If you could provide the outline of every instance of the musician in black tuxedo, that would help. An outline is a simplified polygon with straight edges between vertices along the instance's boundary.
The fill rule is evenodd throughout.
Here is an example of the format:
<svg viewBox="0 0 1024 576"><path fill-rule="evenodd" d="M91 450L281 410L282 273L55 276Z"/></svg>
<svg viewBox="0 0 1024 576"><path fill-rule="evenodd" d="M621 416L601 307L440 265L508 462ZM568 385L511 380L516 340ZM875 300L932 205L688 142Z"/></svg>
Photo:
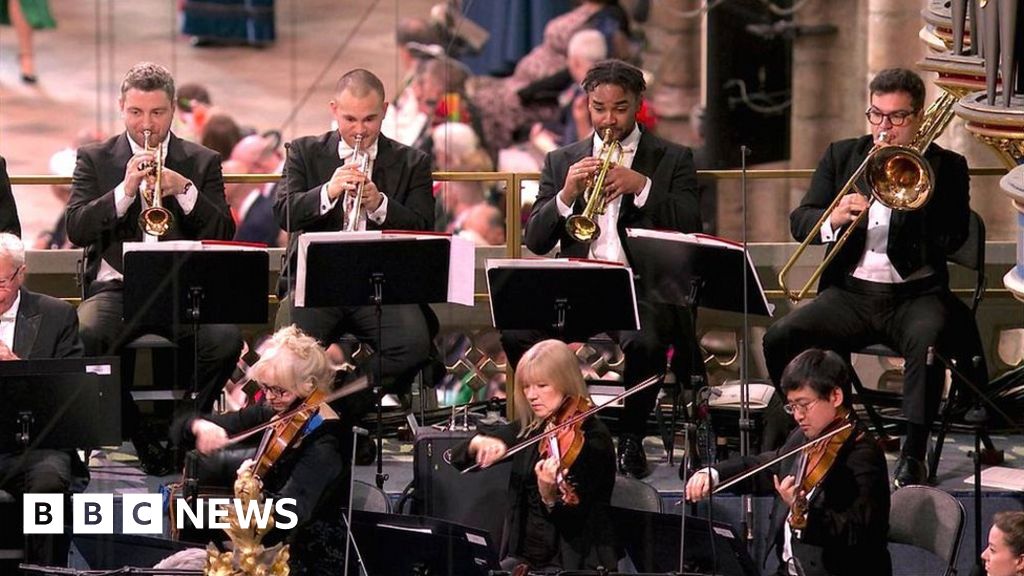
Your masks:
<svg viewBox="0 0 1024 576"><path fill-rule="evenodd" d="M547 155L541 177L539 194L526 225L526 244L535 254L546 254L560 243L559 257L591 258L629 263L631 257L624 241L625 228L645 228L697 233L701 228L696 177L691 150L642 131L634 119L646 86L641 71L619 60L605 60L594 65L582 81L588 95L590 116L595 130L593 137L555 150ZM651 376L664 373L668 344L676 345L677 370L686 378L691 369L695 342L693 323L687 310L674 306L652 303L643 298L642 286L638 302L641 330L608 333L624 350L626 361L624 380L628 388ZM607 211L597 219L602 232L596 240L586 245L568 236L565 225L568 216L581 213L586 203L581 197L587 181L600 167L599 155L606 132L623 146L623 157L607 174L604 189L608 197ZM627 399L621 422L622 433L619 440L619 471L641 478L649 474L642 445L647 416L656 402L658 388L654 386ZM502 331L502 345L513 366L533 343L554 335L549 331ZM584 341L593 334L564 334L566 340Z"/></svg>
<svg viewBox="0 0 1024 576"><path fill-rule="evenodd" d="M74 307L61 300L29 291L22 286L27 274L24 245L18 237L3 231L0 235L0 361L78 357L82 356L83 348L78 335L78 322ZM45 493L63 494L83 490L89 479L88 469L75 452L43 449L0 453L0 488L18 498L24 493ZM70 540L61 535L29 535L26 542L26 562L66 566Z"/></svg>
<svg viewBox="0 0 1024 576"><path fill-rule="evenodd" d="M120 354L124 345L142 333L157 333L178 341L180 354L176 357L190 362L179 367L182 383L191 381L191 326L142 327L123 317L123 242L156 242L158 237L144 233L138 221L148 191L152 191L155 151L145 151L145 131L150 131L149 144L155 149L159 143L164 151L162 187L163 205L173 216L173 223L161 240L230 240L236 228L226 204L219 156L213 151L179 138L170 132L174 110L175 81L164 67L143 61L129 70L122 83L119 104L125 123L125 132L105 141L79 149L67 214L68 237L73 243L86 248L85 297L78 310L81 334L87 356ZM198 333L199 375L197 404L200 410L208 411L234 368L241 349L241 335L236 325L202 325ZM145 470L159 472L168 469L166 456L151 440L139 434L138 413L128 390L122 391L125 433L134 439Z"/></svg>
<svg viewBox="0 0 1024 576"><path fill-rule="evenodd" d="M921 78L910 70L895 68L881 71L870 83L870 105L866 113L873 134L831 144L817 167L806 195L790 217L792 235L800 241L812 234L816 243L826 243L828 253L849 224L865 209L869 212L821 276L816 299L792 311L770 326L764 338L764 352L770 375L777 384L785 364L802 351L813 346L848 353L876 343L885 343L905 358L903 410L909 421L907 435L893 481L898 486L922 483L926 480L925 454L929 428L937 412L944 381L942 365L928 365L928 349L932 347L952 358L951 349L969 348L981 355L980 337L965 305L952 295L948 286L947 256L962 245L969 233L969 174L964 157L932 143L923 154L935 173L935 188L927 205L915 211L893 211L876 201L870 205L863 194L848 192L820 230L813 229L829 204L859 166L883 131L889 144L910 145L922 122L925 88ZM987 374L983 365L976 372ZM961 344L952 339L955 331Z"/></svg>
<svg viewBox="0 0 1024 576"><path fill-rule="evenodd" d="M17 236L21 236L21 229L16 204L13 195L9 177L6 166L6 160L0 155L0 232L9 232Z"/></svg>
<svg viewBox="0 0 1024 576"><path fill-rule="evenodd" d="M289 271L282 274L281 291L294 287L298 233L343 230L355 204L357 187L363 182L360 215L356 230L433 230L434 216L430 156L380 135L380 129L387 106L383 85L373 73L363 69L354 69L340 78L329 106L339 128L321 135L298 138L288 147L284 185L280 187L275 204L275 213L281 228L291 233ZM383 373L382 383L386 390L402 392L429 356L430 340L426 311L417 305L384 305L381 318ZM377 319L372 306L320 308L291 307L289 299L281 305L277 321L278 327L288 323L286 314L290 312L293 323L327 347L347 332L374 349L377 345ZM351 161L357 135L362 137L362 149L370 155L369 174L364 174ZM378 370L375 358L370 364L373 371Z"/></svg>
<svg viewBox="0 0 1024 576"><path fill-rule="evenodd" d="M893 572L887 545L889 525L890 497L886 460L877 440L853 415L850 400L850 376L845 361L836 353L815 348L804 351L787 366L781 378L781 387L786 396L785 409L798 424L780 450L731 459L699 471L690 478L685 489L687 499L693 501L706 497L711 489L723 483L849 423L852 431L824 440L825 448L797 453L736 484L733 492L776 496L770 518L765 558L774 549L779 560L777 575L840 576L869 574L887 576ZM802 507L806 518L804 527L793 519Z"/></svg>

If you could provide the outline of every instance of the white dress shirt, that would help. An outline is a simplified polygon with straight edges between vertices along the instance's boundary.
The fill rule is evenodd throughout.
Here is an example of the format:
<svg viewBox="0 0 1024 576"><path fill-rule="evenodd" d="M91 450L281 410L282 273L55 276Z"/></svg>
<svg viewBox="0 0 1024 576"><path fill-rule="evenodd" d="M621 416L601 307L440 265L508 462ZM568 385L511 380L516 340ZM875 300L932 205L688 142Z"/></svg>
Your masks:
<svg viewBox="0 0 1024 576"><path fill-rule="evenodd" d="M20 291L19 291L11 307L0 315L0 341L7 346L7 348L13 351L14 345L15 330L17 315L20 305Z"/></svg>
<svg viewBox="0 0 1024 576"><path fill-rule="evenodd" d="M855 278L871 282L890 284L901 283L927 276L934 272L929 265L915 271L906 278L902 277L893 265L887 254L890 225L892 210L877 200L870 204L867 216L868 220L867 235L864 252L852 274ZM841 236L843 228L834 231L827 218L821 227L821 240L825 243L835 242Z"/></svg>
<svg viewBox="0 0 1024 576"><path fill-rule="evenodd" d="M597 216L597 222L601 232L598 238L591 243L589 251L589 258L627 263L623 246L617 228L617 224L621 208L622 196L620 195L606 205L605 213ZM621 141L622 154L617 164L630 169L641 137L641 132L638 126L634 126L634 130ZM652 184L650 178L646 178L646 183L642 190L635 195L633 202L637 208L642 208L648 200ZM556 197L556 204L559 214L566 219L573 214L573 208L562 201L561 189ZM604 142L596 132L593 136L592 156L599 157ZM582 193L575 201L585 203Z"/></svg>

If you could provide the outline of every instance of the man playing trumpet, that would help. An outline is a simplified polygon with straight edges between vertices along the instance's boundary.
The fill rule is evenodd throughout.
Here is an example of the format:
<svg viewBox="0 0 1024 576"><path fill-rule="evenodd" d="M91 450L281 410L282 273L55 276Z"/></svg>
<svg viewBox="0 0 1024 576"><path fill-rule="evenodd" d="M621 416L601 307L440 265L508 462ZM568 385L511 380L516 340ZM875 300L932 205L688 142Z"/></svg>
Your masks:
<svg viewBox="0 0 1024 576"><path fill-rule="evenodd" d="M919 76L911 70L895 68L881 71L870 83L870 102L866 114L872 135L832 143L819 163L805 197L790 216L791 232L798 241L811 236L815 243L823 243L830 254L838 237L867 210L848 241L822 272L815 300L790 312L770 327L764 338L764 352L769 373L777 386L786 363L811 346L849 353L875 343L885 343L905 358L903 410L908 420L906 440L894 474L894 485L923 484L928 474L924 463L929 427L937 412L944 381L944 368L938 361L928 362L929 348L944 352L950 327L963 324L966 347L981 351L977 330L964 305L949 292L946 258L966 241L970 217L968 172L965 157L932 144L922 152L935 174L929 203L914 211L896 211L851 189L817 230L815 225L885 132L885 145L911 145L924 119L925 85ZM983 378L986 370L982 365L976 370Z"/></svg>
<svg viewBox="0 0 1024 576"><path fill-rule="evenodd" d="M641 130L635 119L646 85L641 71L619 60L604 60L594 65L581 82L588 97L589 115L595 130L593 136L549 153L543 167L538 198L534 204L526 228L526 244L534 254L547 254L560 242L559 257L590 258L627 263L631 260L623 240L626 227L697 232L701 228L696 177L691 151ZM686 309L647 301L642 294L638 302L641 330L609 333L623 349L626 361L624 380L627 389L653 375L664 373L668 344L675 344L683 379L690 372L695 342L692 321ZM652 387L626 399L619 445L619 471L639 478L649 473L642 445L647 416L656 401L658 387ZM603 165L601 154L605 139L617 142L621 150L609 158L615 161L603 177L604 208L594 217L599 233L589 242L569 234L565 225L569 216L582 214L587 200L581 196ZM502 343L510 364L517 365L524 352L537 341L555 336L547 331L503 331ZM566 340L583 341L594 334L565 334Z"/></svg>

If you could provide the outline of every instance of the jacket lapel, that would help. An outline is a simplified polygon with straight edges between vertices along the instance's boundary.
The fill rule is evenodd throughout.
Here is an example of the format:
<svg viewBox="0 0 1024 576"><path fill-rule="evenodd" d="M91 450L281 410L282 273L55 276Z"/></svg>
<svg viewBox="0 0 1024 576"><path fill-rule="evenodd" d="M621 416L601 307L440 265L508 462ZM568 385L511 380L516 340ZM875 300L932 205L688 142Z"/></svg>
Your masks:
<svg viewBox="0 0 1024 576"><path fill-rule="evenodd" d="M25 290L21 290L21 298L15 328L13 351L21 360L30 358L38 333L42 317L34 300L27 294Z"/></svg>

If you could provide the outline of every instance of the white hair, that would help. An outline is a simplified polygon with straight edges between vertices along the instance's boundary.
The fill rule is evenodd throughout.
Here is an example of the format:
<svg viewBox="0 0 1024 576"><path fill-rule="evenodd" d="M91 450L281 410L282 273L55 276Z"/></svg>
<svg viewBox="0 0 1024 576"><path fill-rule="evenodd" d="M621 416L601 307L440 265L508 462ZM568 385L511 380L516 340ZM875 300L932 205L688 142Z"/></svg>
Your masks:
<svg viewBox="0 0 1024 576"><path fill-rule="evenodd" d="M24 245L20 238L12 233L0 233L0 257L5 257L10 259L15 268L18 268L25 264L25 250Z"/></svg>
<svg viewBox="0 0 1024 576"><path fill-rule="evenodd" d="M567 50L567 57L577 57L593 63L603 60L607 58L608 48L604 35L598 31L593 29L582 29L573 34L569 42Z"/></svg>
<svg viewBox="0 0 1024 576"><path fill-rule="evenodd" d="M435 127L432 132L432 136L435 148L439 148L445 151L446 155L451 158L461 158L479 148L479 140L476 134L468 124L456 122L446 122Z"/></svg>

